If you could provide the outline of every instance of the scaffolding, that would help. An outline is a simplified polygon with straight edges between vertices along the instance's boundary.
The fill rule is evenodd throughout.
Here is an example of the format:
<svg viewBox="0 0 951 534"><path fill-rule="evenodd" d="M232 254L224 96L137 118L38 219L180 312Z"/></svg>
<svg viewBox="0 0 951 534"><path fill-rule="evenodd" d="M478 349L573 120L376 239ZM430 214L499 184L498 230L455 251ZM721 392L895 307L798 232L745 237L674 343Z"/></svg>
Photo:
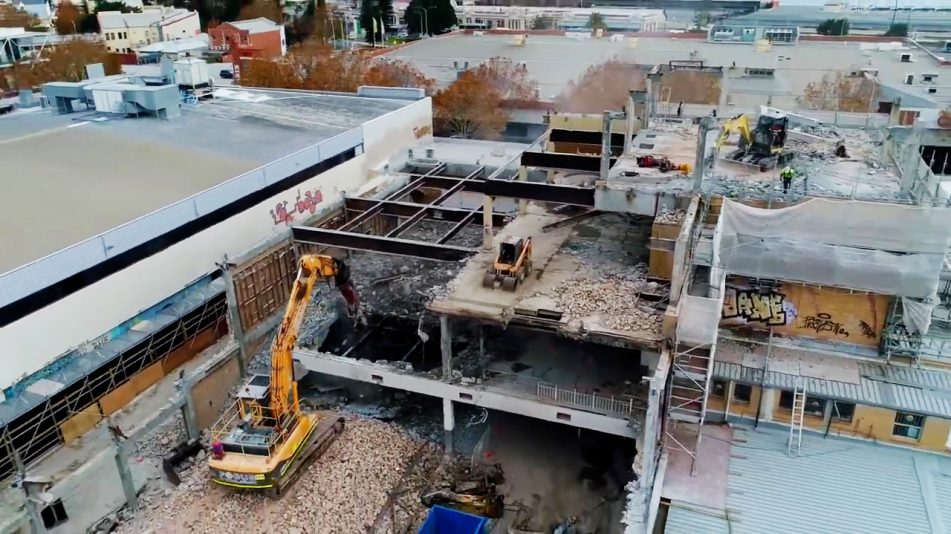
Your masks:
<svg viewBox="0 0 951 534"><path fill-rule="evenodd" d="M78 415L88 416L87 423L90 428L104 417L118 410L122 406L102 406L99 402L155 363L161 365L165 374L166 362L173 364L173 353L193 342L199 334L211 329L220 331L225 321L226 307L223 289L221 283L213 285L214 292L199 302L163 311L169 320L165 325L146 334L130 330L127 336L120 337L85 355L76 368L59 370L61 376L51 375L47 378L65 384L61 389L40 399L31 399L32 394L8 401L10 415L0 422L0 480L16 475L18 470L37 461L58 447L67 443L64 426ZM97 367L89 368L97 359L102 361ZM72 380L66 378L77 373L83 373Z"/></svg>

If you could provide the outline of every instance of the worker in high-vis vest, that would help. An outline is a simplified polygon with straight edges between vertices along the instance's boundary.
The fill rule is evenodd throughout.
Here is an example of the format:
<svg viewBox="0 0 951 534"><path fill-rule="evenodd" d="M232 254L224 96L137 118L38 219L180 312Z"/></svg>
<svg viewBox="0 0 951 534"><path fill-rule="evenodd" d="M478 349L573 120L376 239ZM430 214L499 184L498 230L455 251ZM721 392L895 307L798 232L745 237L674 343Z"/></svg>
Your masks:
<svg viewBox="0 0 951 534"><path fill-rule="evenodd" d="M785 166L780 172L780 176L782 181L783 193L786 194L789 190L795 173L793 169L789 166Z"/></svg>

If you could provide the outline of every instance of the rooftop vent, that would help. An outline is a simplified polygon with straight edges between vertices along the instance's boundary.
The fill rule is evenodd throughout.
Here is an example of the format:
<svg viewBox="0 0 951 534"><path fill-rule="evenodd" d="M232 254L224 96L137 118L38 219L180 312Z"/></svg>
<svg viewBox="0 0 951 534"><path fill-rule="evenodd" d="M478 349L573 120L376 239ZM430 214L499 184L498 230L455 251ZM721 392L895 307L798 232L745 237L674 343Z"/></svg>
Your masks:
<svg viewBox="0 0 951 534"><path fill-rule="evenodd" d="M914 74L906 74L904 78L904 84L909 85L913 85L915 76Z"/></svg>
<svg viewBox="0 0 951 534"><path fill-rule="evenodd" d="M908 52L902 52L904 53L900 53L899 59L900 61L905 63L912 62L912 54Z"/></svg>

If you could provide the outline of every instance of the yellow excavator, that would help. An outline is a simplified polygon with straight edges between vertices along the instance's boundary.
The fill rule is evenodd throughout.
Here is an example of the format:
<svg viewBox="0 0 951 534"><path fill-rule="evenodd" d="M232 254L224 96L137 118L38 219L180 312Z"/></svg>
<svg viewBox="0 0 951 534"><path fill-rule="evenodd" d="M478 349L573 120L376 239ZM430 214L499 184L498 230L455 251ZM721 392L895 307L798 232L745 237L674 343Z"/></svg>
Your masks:
<svg viewBox="0 0 951 534"><path fill-rule="evenodd" d="M238 488L268 490L276 496L298 477L306 466L318 457L343 430L344 419L334 414L301 412L292 354L307 305L318 280L331 281L342 294L351 315L356 314L359 304L357 295L350 278L348 266L340 260L324 255L303 255L285 313L272 346L270 375L253 375L239 388L235 405L212 428L212 440L209 464L213 481L222 485Z"/></svg>
<svg viewBox="0 0 951 534"><path fill-rule="evenodd" d="M725 156L727 160L758 167L761 172L774 168L791 160L794 154L785 149L788 124L788 117L785 113L777 109L761 106L760 113L755 128L751 128L750 123L746 116L741 114L726 121L723 126L716 145L718 151L734 132L739 134L738 149Z"/></svg>

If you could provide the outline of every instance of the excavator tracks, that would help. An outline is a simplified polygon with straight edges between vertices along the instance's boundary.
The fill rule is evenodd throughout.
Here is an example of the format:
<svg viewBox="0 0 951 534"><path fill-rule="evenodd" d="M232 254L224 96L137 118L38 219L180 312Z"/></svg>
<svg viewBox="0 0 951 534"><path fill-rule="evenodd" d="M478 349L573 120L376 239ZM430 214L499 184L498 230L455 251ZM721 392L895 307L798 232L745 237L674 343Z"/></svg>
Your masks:
<svg viewBox="0 0 951 534"><path fill-rule="evenodd" d="M298 479L311 464L324 453L343 431L345 426L345 419L337 413L325 413L293 459L289 460L291 464L275 483L269 491L270 496L277 498Z"/></svg>

